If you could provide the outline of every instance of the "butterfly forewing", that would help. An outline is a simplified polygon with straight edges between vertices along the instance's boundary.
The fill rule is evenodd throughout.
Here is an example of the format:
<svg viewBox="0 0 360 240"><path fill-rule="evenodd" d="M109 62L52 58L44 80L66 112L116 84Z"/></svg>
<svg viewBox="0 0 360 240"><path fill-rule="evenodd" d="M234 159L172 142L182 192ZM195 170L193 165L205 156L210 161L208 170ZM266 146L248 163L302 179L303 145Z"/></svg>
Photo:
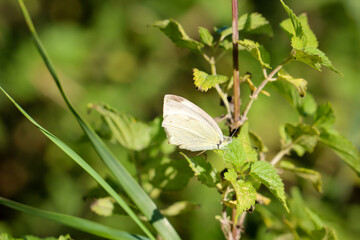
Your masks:
<svg viewBox="0 0 360 240"><path fill-rule="evenodd" d="M162 124L167 134L170 143L177 145L181 148L193 151L208 150L215 149L225 140L221 130L217 124L207 113L197 106L184 98L174 95L165 95L164 102L164 110L163 114L164 120Z"/></svg>

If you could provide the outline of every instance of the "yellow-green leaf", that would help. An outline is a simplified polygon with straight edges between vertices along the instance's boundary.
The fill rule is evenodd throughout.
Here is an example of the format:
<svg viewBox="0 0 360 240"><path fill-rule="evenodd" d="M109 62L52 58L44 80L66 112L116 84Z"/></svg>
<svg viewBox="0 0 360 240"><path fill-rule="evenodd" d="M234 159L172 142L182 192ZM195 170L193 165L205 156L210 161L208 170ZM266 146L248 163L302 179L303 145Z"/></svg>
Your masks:
<svg viewBox="0 0 360 240"><path fill-rule="evenodd" d="M307 82L305 79L301 78L295 78L293 77L284 70L280 70L278 74L278 76L277 80L284 81L285 81L293 85L299 93L300 96L303 97L306 95L307 83Z"/></svg>
<svg viewBox="0 0 360 240"><path fill-rule="evenodd" d="M107 217L112 215L113 214L114 206L114 202L113 198L109 197L107 197L103 198L97 199L91 204L90 209L97 214L102 216L106 216Z"/></svg>
<svg viewBox="0 0 360 240"><path fill-rule="evenodd" d="M243 48L239 48L240 50L244 49L251 53L258 61L261 65L262 67L271 69L270 64L270 55L268 52L263 46L258 43L248 39L243 39L245 40L240 40L238 41L239 45Z"/></svg>
<svg viewBox="0 0 360 240"><path fill-rule="evenodd" d="M205 92L207 91L216 85L226 82L228 79L228 77L221 75L210 75L205 72L199 70L195 68L193 70L193 74L194 82L195 86L200 90Z"/></svg>

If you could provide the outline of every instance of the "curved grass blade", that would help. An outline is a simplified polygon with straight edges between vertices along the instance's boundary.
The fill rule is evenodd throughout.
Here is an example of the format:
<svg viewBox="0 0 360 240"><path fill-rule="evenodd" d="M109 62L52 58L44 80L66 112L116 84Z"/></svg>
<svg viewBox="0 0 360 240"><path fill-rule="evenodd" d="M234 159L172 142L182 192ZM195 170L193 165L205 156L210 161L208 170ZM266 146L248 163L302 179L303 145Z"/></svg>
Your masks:
<svg viewBox="0 0 360 240"><path fill-rule="evenodd" d="M0 204L4 205L11 208L21 211L25 213L44 218L48 219L61 224L98 236L104 238L108 239L125 240L149 240L145 236L133 235L110 227L84 219L64 214L57 213L43 210L32 207L19 203L0 197Z"/></svg>
<svg viewBox="0 0 360 240"><path fill-rule="evenodd" d="M150 239L155 239L151 233L144 224L140 221L138 217L126 203L97 172L84 160L75 152L68 146L54 135L45 129L40 125L24 110L16 103L14 99L12 99L10 95L0 86L0 90L5 94L25 117L32 123L47 137L54 143L70 157L78 164L98 182L108 194L114 198L114 199L125 211L138 225Z"/></svg>
<svg viewBox="0 0 360 240"><path fill-rule="evenodd" d="M160 212L156 205L141 187L128 172L122 164L118 161L105 144L95 132L80 116L75 110L67 98L51 62L37 34L28 12L22 0L18 0L19 6L34 40L37 48L56 84L62 96L68 107L89 139L95 149L108 168L121 185L125 191L147 219L149 219L153 226L164 239L169 240L180 240L179 236L171 224Z"/></svg>

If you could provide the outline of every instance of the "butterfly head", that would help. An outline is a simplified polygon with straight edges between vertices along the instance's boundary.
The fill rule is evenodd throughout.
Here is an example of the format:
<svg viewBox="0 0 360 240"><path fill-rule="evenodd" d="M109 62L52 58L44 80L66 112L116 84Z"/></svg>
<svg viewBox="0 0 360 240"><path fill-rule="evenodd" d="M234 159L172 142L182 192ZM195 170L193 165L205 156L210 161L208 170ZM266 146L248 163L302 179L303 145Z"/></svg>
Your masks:
<svg viewBox="0 0 360 240"><path fill-rule="evenodd" d="M230 144L232 141L232 137L230 137L224 136L224 140L221 142L220 143L218 146L218 149L224 149L226 145Z"/></svg>

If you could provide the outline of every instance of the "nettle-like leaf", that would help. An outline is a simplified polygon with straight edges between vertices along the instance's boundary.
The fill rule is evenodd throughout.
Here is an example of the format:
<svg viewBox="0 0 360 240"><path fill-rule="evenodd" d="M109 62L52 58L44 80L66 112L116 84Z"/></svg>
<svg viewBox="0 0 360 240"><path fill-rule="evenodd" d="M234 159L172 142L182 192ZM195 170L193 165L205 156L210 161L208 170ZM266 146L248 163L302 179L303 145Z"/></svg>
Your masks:
<svg viewBox="0 0 360 240"><path fill-rule="evenodd" d="M273 36L273 32L270 24L268 20L267 20L259 13L246 13L239 17L238 22L238 29L241 33L241 31L249 33L260 34L266 34L270 36ZM225 39L228 36L232 34L232 27L229 27L221 31L221 39Z"/></svg>
<svg viewBox="0 0 360 240"><path fill-rule="evenodd" d="M188 162L188 163L194 174L200 182L211 188L215 188L218 183L220 183L220 176L218 172L211 166L211 164L201 157L197 157L191 158L187 156L183 153L181 153L185 158Z"/></svg>
<svg viewBox="0 0 360 240"><path fill-rule="evenodd" d="M225 163L227 167L231 167L236 169L237 171L242 172L247 169L243 169L246 163L247 163L246 158L246 153L244 149L243 143L237 138L233 138L231 143L226 146L226 149L222 150L217 150L218 155L223 158Z"/></svg>
<svg viewBox="0 0 360 240"><path fill-rule="evenodd" d="M283 69L279 71L278 74L277 80L280 81L285 81L293 85L296 89L301 97L304 97L306 94L307 84L308 84L306 80L302 78L295 78L293 77L284 70Z"/></svg>
<svg viewBox="0 0 360 240"><path fill-rule="evenodd" d="M169 217L176 216L186 213L199 207L199 204L186 201L180 201L174 203L168 207L164 209L161 209L160 212L165 216Z"/></svg>
<svg viewBox="0 0 360 240"><path fill-rule="evenodd" d="M213 45L213 41L214 39L212 35L211 34L208 29L202 27L198 27L200 28L198 29L201 41L208 46L212 46Z"/></svg>
<svg viewBox="0 0 360 240"><path fill-rule="evenodd" d="M318 128L325 128L327 129L332 128L335 122L335 116L332 108L329 102L318 106L316 111L314 115L313 123L313 127L314 126Z"/></svg>
<svg viewBox="0 0 360 240"><path fill-rule="evenodd" d="M258 161L253 163L252 163L251 167L250 174L253 177L258 181L265 185L276 198L279 199L282 204L288 213L289 209L287 205L286 200L285 194L284 185L274 166L267 162L263 161Z"/></svg>
<svg viewBox="0 0 360 240"><path fill-rule="evenodd" d="M193 174L188 167L188 163L183 159L174 160L164 157L157 166L149 170L149 181L153 186L166 191L177 191L181 190L186 186Z"/></svg>
<svg viewBox="0 0 360 240"><path fill-rule="evenodd" d="M338 133L334 130L330 129L322 129L321 132L320 136L319 141L323 143L329 147L342 159L360 176L360 154L359 152L353 144L346 138Z"/></svg>
<svg viewBox="0 0 360 240"><path fill-rule="evenodd" d="M287 123L280 128L280 135L284 142L284 145L288 145L290 144L292 145L292 149L299 155L297 156L302 156L307 152L311 153L314 149L317 143L318 138L320 134L318 130L311 126L303 123L299 123L296 125L292 125L294 124Z"/></svg>
<svg viewBox="0 0 360 240"><path fill-rule="evenodd" d="M232 185L235 191L236 195L236 219L245 211L249 210L254 204L255 206L256 195L256 191L255 189L250 182L246 182L242 180L237 180L237 175L235 170L233 169L229 169L224 175L225 179L229 181Z"/></svg>
<svg viewBox="0 0 360 240"><path fill-rule="evenodd" d="M315 35L309 26L308 21L306 14L303 14L298 17L285 3L281 0L283 6L289 17L289 19L283 21L280 25L289 36L291 39L291 45L293 48L293 60L300 61L320 71L321 71L321 66L325 66L335 72L341 74L337 69L335 69L331 62L328 58L322 51L318 49L318 42Z"/></svg>
<svg viewBox="0 0 360 240"><path fill-rule="evenodd" d="M251 53L257 60L261 65L263 68L267 68L271 69L270 64L270 55L268 51L261 45L258 43L248 39L243 39L245 40L239 40L238 42L240 46L239 50L243 50L243 49Z"/></svg>
<svg viewBox="0 0 360 240"><path fill-rule="evenodd" d="M103 197L105 198L100 198L95 200L90 206L90 209L98 215L107 217L113 215L114 205L115 202L113 198L109 197Z"/></svg>
<svg viewBox="0 0 360 240"><path fill-rule="evenodd" d="M176 21L171 19L167 19L167 20L158 21L153 24L152 26L159 28L166 36L168 36L175 45L179 47L186 48L192 51L196 52L200 52L204 46L204 44L193 39L188 36L185 31L181 25L181 24Z"/></svg>
<svg viewBox="0 0 360 240"><path fill-rule="evenodd" d="M285 170L291 171L292 172L298 176L310 181L318 192L322 193L322 181L320 173L314 170L305 168L297 167L292 163L287 161L281 161L280 163L280 167Z"/></svg>
<svg viewBox="0 0 360 240"><path fill-rule="evenodd" d="M293 107L297 110L300 115L304 117L313 115L316 110L316 103L314 99L311 94L307 93L305 97L301 97L295 87L283 81L274 81L273 83L272 81L272 86L276 88L280 93L280 94L284 96Z"/></svg>
<svg viewBox="0 0 360 240"><path fill-rule="evenodd" d="M117 112L116 110L106 105L98 104L89 104L89 108L94 109L99 113L107 124L110 129L112 136L112 140L117 142L124 147L130 150L140 151L146 148L150 145L152 138L156 135L159 130L159 126L154 121L154 124L148 124L144 123L129 115L122 113Z"/></svg>
<svg viewBox="0 0 360 240"><path fill-rule="evenodd" d="M219 84L226 82L228 79L228 77L227 76L219 75L210 75L205 72L199 70L195 68L194 67L193 72L194 83L197 88L202 91L205 92Z"/></svg>

